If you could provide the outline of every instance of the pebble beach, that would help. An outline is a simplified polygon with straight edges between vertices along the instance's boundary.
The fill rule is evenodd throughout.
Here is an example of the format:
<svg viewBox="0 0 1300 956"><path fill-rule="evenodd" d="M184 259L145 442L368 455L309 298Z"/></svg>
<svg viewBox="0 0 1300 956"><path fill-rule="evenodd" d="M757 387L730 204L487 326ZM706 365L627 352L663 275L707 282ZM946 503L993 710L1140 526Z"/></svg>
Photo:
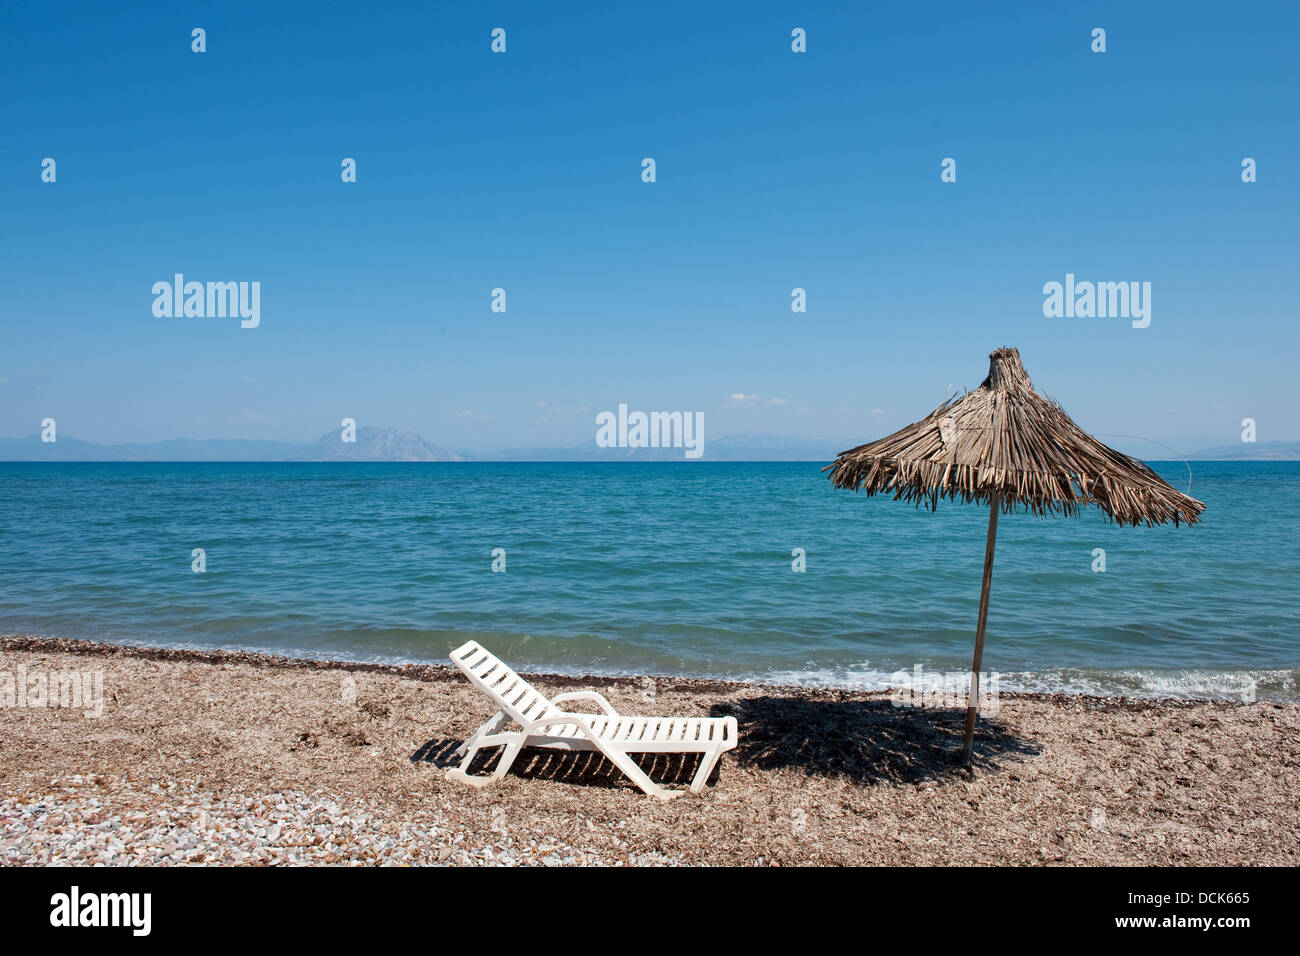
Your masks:
<svg viewBox="0 0 1300 956"><path fill-rule="evenodd" d="M1252 703L1005 694L998 717L980 720L973 775L955 766L964 713L956 710L896 707L885 694L663 678L529 676L546 693L595 688L624 713L736 716L740 745L724 756L706 791L664 803L648 798L596 755L525 751L501 784L475 789L446 778L454 749L490 715L490 705L451 668L297 660L252 654L158 649L16 636L0 639L0 674L102 674L102 713L38 704L0 706L0 863L8 865L883 865L982 864L1041 865L1297 865L1300 856L1300 704L1271 701ZM641 761L654 779L672 786L690 781L692 760L662 756Z"/></svg>

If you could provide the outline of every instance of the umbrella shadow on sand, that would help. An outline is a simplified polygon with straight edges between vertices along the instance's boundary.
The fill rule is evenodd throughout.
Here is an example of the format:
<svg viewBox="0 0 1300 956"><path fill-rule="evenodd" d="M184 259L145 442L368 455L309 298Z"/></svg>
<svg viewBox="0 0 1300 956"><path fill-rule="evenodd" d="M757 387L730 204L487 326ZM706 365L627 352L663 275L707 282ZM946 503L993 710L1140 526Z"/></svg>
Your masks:
<svg viewBox="0 0 1300 956"><path fill-rule="evenodd" d="M858 784L913 783L954 777L967 778L956 757L961 748L966 714L962 709L915 708L897 707L887 699L824 700L795 696L766 696L713 705L711 717L735 716L739 730L738 744L710 774L710 787L730 761L764 771L796 769L811 775L846 778ZM598 752L570 752L524 747L509 772L513 776L605 788L635 788L623 773ZM974 739L980 774L996 773L1041 751L1038 746L1009 732L995 719L981 719ZM689 786L699 764L699 754L637 754L634 758L657 785ZM423 744L409 759L446 769L460 764L455 752L462 740L438 737ZM470 767L470 774L487 776L495 769L504 748L481 751Z"/></svg>
<svg viewBox="0 0 1300 956"><path fill-rule="evenodd" d="M714 705L712 716L736 716L739 728L739 743L731 755L741 766L765 770L796 769L810 775L845 778L862 785L882 783L913 783L955 777L967 779L958 759L964 735L966 710L901 707L886 699L819 700L798 696L765 696ZM1042 752L1035 743L1015 736L995 719L981 718L975 737L975 752L981 774L995 773Z"/></svg>
<svg viewBox="0 0 1300 956"><path fill-rule="evenodd" d="M519 753L508 775L528 779L542 779L576 785L609 788L636 788L626 775L600 753L592 751L576 752L526 747ZM656 753L652 754L634 754L635 761L657 785L689 786L698 768L701 757L697 754ZM454 753L463 741L455 739L434 739L425 743L410 758L414 763L429 763L444 769L458 766L461 758ZM481 750L469 768L469 774L487 776L496 769L504 747ZM716 782L719 770L716 766L710 776L710 785Z"/></svg>

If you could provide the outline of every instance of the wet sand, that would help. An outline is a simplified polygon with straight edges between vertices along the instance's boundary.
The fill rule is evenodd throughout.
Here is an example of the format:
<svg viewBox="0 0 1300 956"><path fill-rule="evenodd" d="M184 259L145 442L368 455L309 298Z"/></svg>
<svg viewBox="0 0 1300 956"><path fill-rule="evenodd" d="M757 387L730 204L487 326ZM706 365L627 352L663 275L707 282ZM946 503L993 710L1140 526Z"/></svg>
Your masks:
<svg viewBox="0 0 1300 956"><path fill-rule="evenodd" d="M1002 694L1000 715L980 721L973 778L956 767L964 711L896 708L884 694L659 678L642 680L529 675L545 691L597 688L622 713L736 716L740 745L724 757L705 792L662 803L645 796L598 755L525 751L502 783L478 790L445 778L454 748L492 713L489 703L451 668L352 664L14 637L0 639L0 673L102 672L103 712L97 719L67 708L0 706L0 863L238 864L391 863L594 865L1001 864L1296 865L1300 860L1300 704L1199 702ZM660 783L689 783L695 758L658 757L640 761Z"/></svg>

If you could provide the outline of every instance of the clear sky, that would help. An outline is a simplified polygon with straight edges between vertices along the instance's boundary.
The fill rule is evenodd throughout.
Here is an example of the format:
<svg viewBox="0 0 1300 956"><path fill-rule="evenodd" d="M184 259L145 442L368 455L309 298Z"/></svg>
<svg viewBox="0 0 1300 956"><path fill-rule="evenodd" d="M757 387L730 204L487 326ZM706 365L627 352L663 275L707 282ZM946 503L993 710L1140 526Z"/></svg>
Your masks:
<svg viewBox="0 0 1300 956"><path fill-rule="evenodd" d="M596 412L617 407L705 412L708 438L744 432L867 441L925 415L949 389L979 384L992 347L1018 345L1034 382L1095 433L1141 435L1184 450L1239 441L1241 418L1256 418L1259 441L1300 439L1295 392L1300 353L1299 3L646 3L420 3L4 4L0 64L0 436L28 435L55 416L60 434L102 443L191 437L311 440L353 416L361 424L404 426L445 447L571 445L594 438ZM1042 285L1070 273L1082 280L1151 282L1151 326L1137 330L1124 318L1044 318ZM262 321L154 317L152 285L179 272L196 281L260 281ZM357 159L357 183L340 182L342 158ZM791 312L792 288L807 289L807 313ZM957 182L939 181L943 158L957 160ZM1256 159L1258 182L1242 183L1242 158ZM807 30L807 53L791 52L793 28ZM191 52L192 28L205 28L207 52ZM506 29L506 53L489 50L494 27ZM57 182L41 182L43 158L56 159ZM1093 28L1106 29L1106 53L1091 52ZM657 182L642 182L642 158L655 158ZM495 287L506 289L506 313L490 311Z"/></svg>

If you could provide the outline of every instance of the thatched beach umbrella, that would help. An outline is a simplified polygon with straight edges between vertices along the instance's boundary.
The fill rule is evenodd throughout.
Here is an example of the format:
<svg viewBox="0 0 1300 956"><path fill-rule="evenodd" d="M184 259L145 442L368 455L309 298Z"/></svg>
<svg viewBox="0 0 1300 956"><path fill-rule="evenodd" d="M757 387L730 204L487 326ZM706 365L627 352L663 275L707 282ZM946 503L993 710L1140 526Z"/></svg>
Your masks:
<svg viewBox="0 0 1300 956"><path fill-rule="evenodd" d="M976 390L948 400L924 419L880 440L843 452L828 469L833 485L873 494L892 491L894 499L928 503L933 511L941 497L988 503L990 511L962 758L963 765L970 763L978 703L979 686L998 514L1022 505L1032 513L1077 515L1085 505L1096 505L1120 524L1196 523L1205 504L1173 489L1142 462L1113 450L1082 431L1057 403L1036 393L1014 347L992 351L988 376Z"/></svg>

